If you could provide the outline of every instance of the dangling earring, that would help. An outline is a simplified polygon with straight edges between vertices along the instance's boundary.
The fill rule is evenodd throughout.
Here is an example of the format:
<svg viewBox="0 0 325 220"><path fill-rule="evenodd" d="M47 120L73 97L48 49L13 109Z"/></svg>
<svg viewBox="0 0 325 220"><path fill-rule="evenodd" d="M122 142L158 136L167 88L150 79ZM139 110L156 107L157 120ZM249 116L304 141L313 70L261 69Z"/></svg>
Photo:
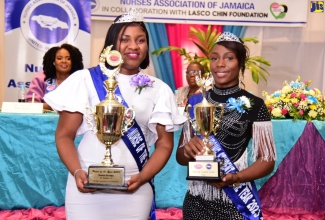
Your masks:
<svg viewBox="0 0 325 220"><path fill-rule="evenodd" d="M55 66L55 62L53 62L54 67Z"/></svg>
<svg viewBox="0 0 325 220"><path fill-rule="evenodd" d="M243 74L239 74L239 87L240 89L244 89L245 87L244 81L243 78L244 80L244 75Z"/></svg>

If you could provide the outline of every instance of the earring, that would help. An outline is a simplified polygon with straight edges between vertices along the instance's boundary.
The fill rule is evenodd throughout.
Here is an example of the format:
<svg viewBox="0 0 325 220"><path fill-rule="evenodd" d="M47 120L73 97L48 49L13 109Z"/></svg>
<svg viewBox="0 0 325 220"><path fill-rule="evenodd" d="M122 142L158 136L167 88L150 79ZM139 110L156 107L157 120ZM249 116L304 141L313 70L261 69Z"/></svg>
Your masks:
<svg viewBox="0 0 325 220"><path fill-rule="evenodd" d="M244 75L243 74L239 74L239 88L244 89L245 87L244 79Z"/></svg>
<svg viewBox="0 0 325 220"><path fill-rule="evenodd" d="M55 62L53 62L54 67L55 66Z"/></svg>

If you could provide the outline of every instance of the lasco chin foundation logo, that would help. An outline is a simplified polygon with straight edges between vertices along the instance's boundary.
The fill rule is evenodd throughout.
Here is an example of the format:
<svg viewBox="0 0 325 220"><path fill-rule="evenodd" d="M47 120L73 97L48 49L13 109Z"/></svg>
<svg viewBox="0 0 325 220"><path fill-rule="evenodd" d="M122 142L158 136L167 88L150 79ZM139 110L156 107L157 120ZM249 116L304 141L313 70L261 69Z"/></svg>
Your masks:
<svg viewBox="0 0 325 220"><path fill-rule="evenodd" d="M281 19L285 17L287 12L288 12L288 8L285 4L273 3L270 6L270 11L272 15L273 15L275 19Z"/></svg>

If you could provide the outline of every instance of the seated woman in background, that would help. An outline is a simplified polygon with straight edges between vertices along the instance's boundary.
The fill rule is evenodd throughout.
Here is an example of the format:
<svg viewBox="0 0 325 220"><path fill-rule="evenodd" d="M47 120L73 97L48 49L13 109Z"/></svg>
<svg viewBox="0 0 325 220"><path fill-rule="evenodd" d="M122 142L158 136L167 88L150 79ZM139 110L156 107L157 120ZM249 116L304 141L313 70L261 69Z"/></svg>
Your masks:
<svg viewBox="0 0 325 220"><path fill-rule="evenodd" d="M57 46L49 49L45 54L43 58L43 71L36 74L32 80L29 87L26 98L27 102L31 102L34 94L34 101L43 103L43 109L51 110L51 107L46 103L45 103L43 98L45 94L54 90L58 86L71 74L76 71L84 68L82 54L79 49L69 44L63 44L59 47Z"/></svg>
<svg viewBox="0 0 325 220"><path fill-rule="evenodd" d="M186 78L188 85L189 86L180 87L175 95L177 102L177 104L181 106L185 106L186 103L190 96L194 95L192 94L200 93L200 88L196 83L196 76L200 75L202 76L204 72L204 67L198 62L192 62L188 65L186 73Z"/></svg>

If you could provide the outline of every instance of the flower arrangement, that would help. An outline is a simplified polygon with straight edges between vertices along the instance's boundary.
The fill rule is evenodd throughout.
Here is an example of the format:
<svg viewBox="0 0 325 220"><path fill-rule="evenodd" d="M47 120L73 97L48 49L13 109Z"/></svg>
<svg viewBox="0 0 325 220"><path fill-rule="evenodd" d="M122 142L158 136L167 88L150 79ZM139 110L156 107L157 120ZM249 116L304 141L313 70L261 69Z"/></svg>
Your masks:
<svg viewBox="0 0 325 220"><path fill-rule="evenodd" d="M325 120L325 106L324 95L316 88L312 89L310 88L311 80L307 82L301 82L300 75L296 81L291 81L289 84L285 81L282 89L277 91L270 95L269 95L264 90L262 94L265 98L265 103L268 108L272 118L278 119L285 118L293 118L293 120L302 119L309 121L314 120Z"/></svg>
<svg viewBox="0 0 325 220"><path fill-rule="evenodd" d="M236 99L232 97L229 98L226 103L226 108L232 111L232 110L236 110L240 113L244 113L250 109L251 109L252 105L252 101L245 96L241 96Z"/></svg>
<svg viewBox="0 0 325 220"><path fill-rule="evenodd" d="M152 87L154 81L151 81L150 77L146 75L136 74L131 78L130 83L131 86L136 86L135 92L138 91L139 91L138 94L140 94L143 88L150 87Z"/></svg>

